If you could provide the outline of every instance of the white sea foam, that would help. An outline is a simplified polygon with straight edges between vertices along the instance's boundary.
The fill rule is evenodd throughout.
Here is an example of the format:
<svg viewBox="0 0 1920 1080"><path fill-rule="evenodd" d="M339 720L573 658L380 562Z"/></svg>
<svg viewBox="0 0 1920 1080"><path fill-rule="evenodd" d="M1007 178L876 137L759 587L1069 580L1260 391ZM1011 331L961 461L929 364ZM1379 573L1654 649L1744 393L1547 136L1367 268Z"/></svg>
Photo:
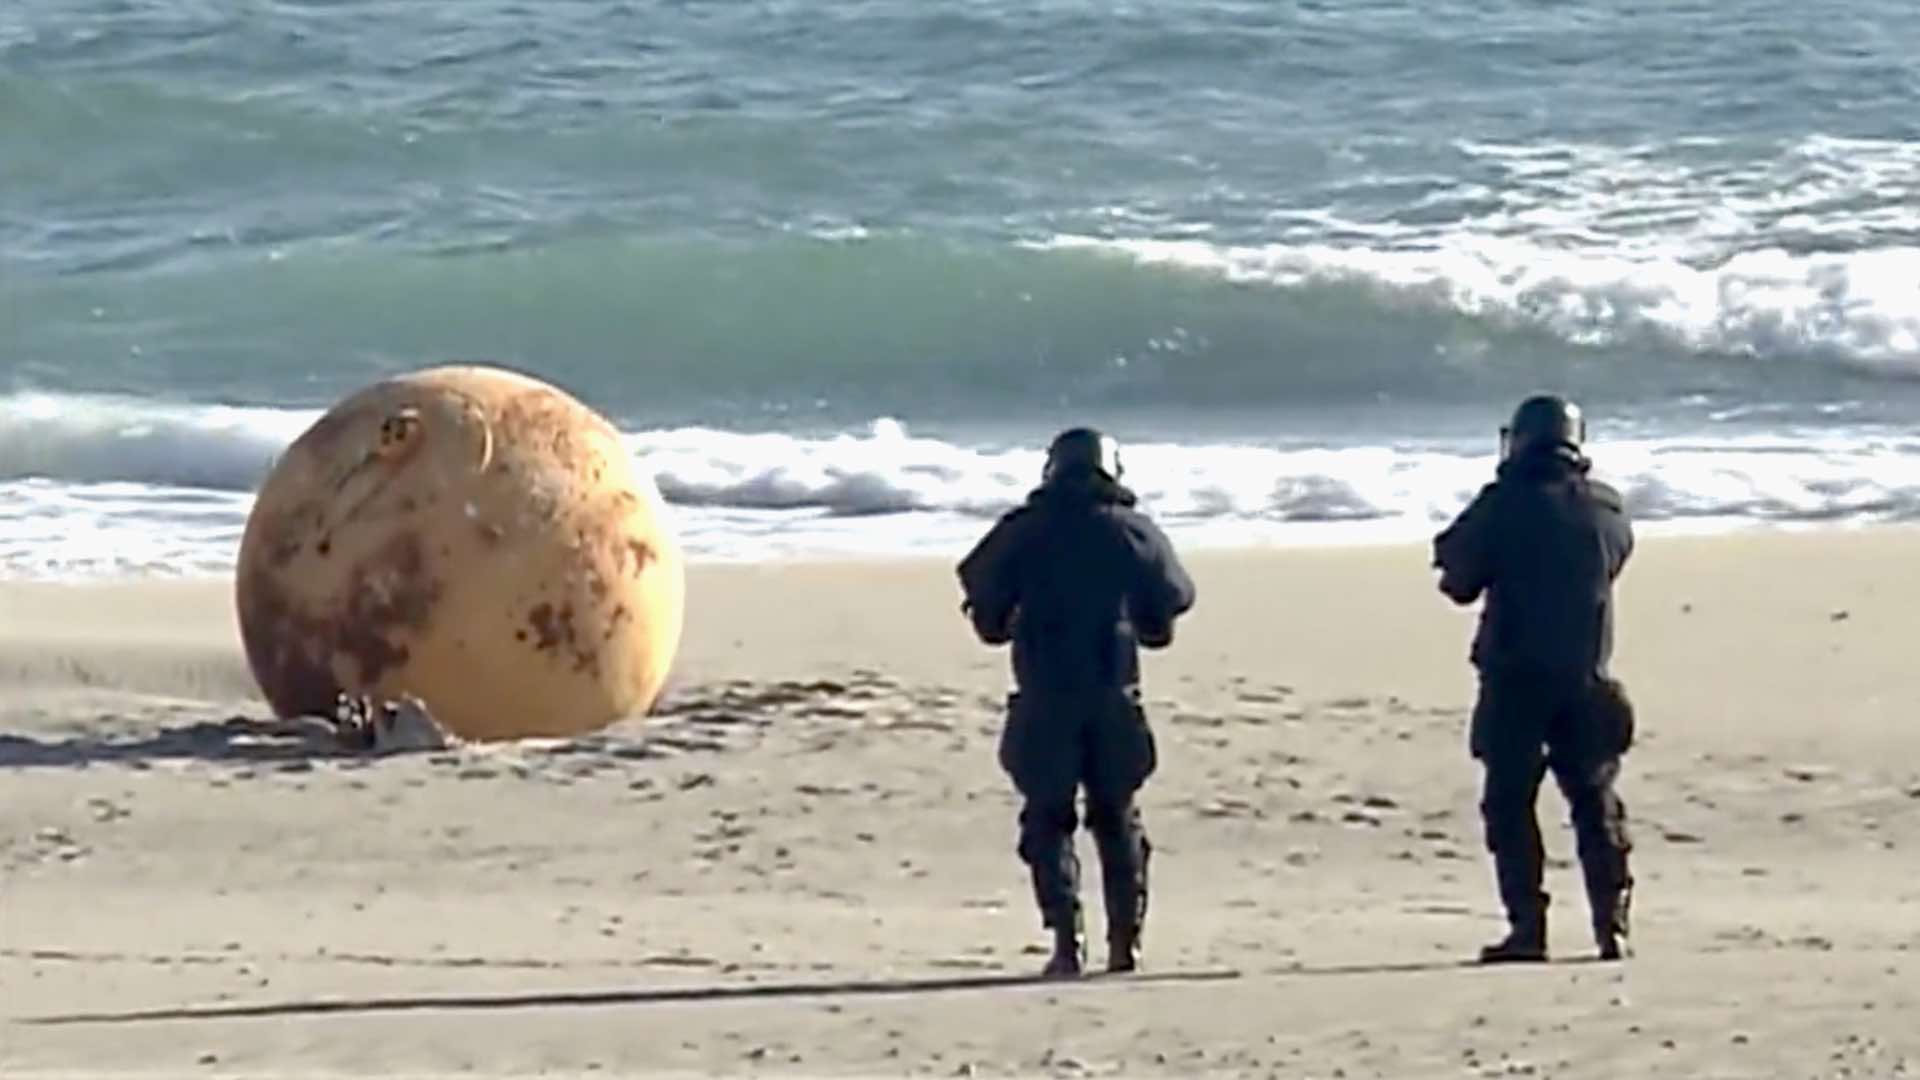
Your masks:
<svg viewBox="0 0 1920 1080"><path fill-rule="evenodd" d="M43 396L0 399L0 568L15 575L223 573L232 564L255 484L272 456L313 417L310 411L213 408ZM693 428L633 433L628 443L653 472L694 555L734 559L958 550L971 541L991 517L1019 503L1039 475L1037 449L967 446L915 435L897 422L882 419L859 431L822 438ZM1461 507L1490 475L1492 458L1468 449L1359 446L1314 448L1163 442L1127 446L1128 477L1147 509L1192 544L1278 542L1309 536L1339 541L1425 535ZM1597 472L1620 487L1642 522L1900 520L1920 516L1920 440L1837 430L1822 434L1596 442Z"/></svg>

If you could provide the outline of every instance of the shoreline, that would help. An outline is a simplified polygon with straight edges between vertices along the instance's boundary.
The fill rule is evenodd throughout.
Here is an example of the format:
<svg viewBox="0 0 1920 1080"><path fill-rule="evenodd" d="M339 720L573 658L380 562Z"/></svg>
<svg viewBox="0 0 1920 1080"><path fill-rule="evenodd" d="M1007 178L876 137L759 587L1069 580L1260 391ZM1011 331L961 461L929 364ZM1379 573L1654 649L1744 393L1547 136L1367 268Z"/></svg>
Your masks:
<svg viewBox="0 0 1920 1080"><path fill-rule="evenodd" d="M1618 588L1616 666L1622 677L1683 712L1726 718L1722 689L1755 680L1782 688L1765 706L1806 696L1796 669L1817 662L1849 687L1873 686L1863 703L1879 726L1892 727L1901 672L1878 653L1905 638L1907 552L1920 550L1920 526L1891 525L1665 534L1643 531ZM1473 695L1465 653L1476 615L1454 607L1435 592L1425 543L1184 550L1200 599L1170 651L1144 653L1147 686L1274 676L1332 696L1352 691L1361 675L1400 697L1458 702ZM791 677L880 667L909 678L964 676L970 686L1004 685L1007 654L978 646L960 618L951 557L925 555L689 563L687 620L669 690L734 678ZM0 685L61 687L258 701L240 653L229 578L0 581ZM1794 655L1803 633L1832 643ZM1853 650L1839 644L1878 634L1875 649ZM769 597L788 610L769 614ZM1726 618L1744 608L1752 618Z"/></svg>
<svg viewBox="0 0 1920 1080"><path fill-rule="evenodd" d="M1448 521L1435 519L1416 526L1397 520L1342 520L1248 524L1244 522L1183 522L1175 518L1155 517L1183 556L1211 557L1253 553L1340 551L1355 548L1424 547ZM889 547L827 546L759 554L728 554L715 550L686 553L689 569L733 568L762 565L799 565L958 561L972 543L992 527L995 517L966 518L967 528L950 527L951 542ZM1635 520L1633 526L1639 539L1662 539L1910 531L1920 535L1920 520L1842 519L1759 519L1735 515ZM231 580L231 566L223 570L153 571L126 573L25 574L0 570L0 585L74 586L181 583L201 586ZM825 517L831 522L861 519Z"/></svg>
<svg viewBox="0 0 1920 1080"><path fill-rule="evenodd" d="M1037 477L1038 462L1014 467L961 449L913 451L880 445L853 448L823 444L793 462L687 449L661 455L654 470L683 470L667 514L691 559L719 564L957 557L992 524L987 508L1017 505ZM1182 551L1286 550L1423 543L1491 477L1490 463L1398 458L1389 457L1325 462L1308 450L1300 461L1259 463L1236 457L1210 466L1182 459L1134 464L1152 484L1142 501ZM1639 531L1646 537L1912 526L1912 493L1894 457L1868 455L1853 464L1821 455L1770 454L1734 446L1725 460L1675 459L1640 447L1601 451L1616 468L1595 470L1629 496ZM0 499L12 492L22 499L20 515L0 525L0 576L47 581L190 579L230 573L252 495L241 491L189 491L126 503L127 493L82 496L55 482L0 483ZM1791 460L1804 464L1779 473L1774 466ZM63 528L79 539L59 540Z"/></svg>

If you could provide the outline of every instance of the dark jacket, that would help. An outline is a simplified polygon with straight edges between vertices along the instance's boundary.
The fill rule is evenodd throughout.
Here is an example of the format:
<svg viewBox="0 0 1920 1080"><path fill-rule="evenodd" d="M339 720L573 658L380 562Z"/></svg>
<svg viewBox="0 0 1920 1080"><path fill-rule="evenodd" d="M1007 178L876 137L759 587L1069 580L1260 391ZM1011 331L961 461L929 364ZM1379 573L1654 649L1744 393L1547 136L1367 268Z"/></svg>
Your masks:
<svg viewBox="0 0 1920 1080"><path fill-rule="evenodd" d="M1067 691L1136 686L1139 676L1137 646L1164 647L1172 641L1174 621L1194 604L1195 589L1164 534L1135 505L1131 491L1097 477L1093 481L1061 482L1034 490L1024 505L1003 516L958 566L966 610L980 639L990 645L1012 641L1014 674L1021 689Z"/></svg>
<svg viewBox="0 0 1920 1080"><path fill-rule="evenodd" d="M1517 667L1605 676L1612 651L1612 585L1633 550L1633 534L1622 498L1614 488L1588 477L1589 462L1567 452L1546 452L1510 460L1449 527L1434 539L1434 563L1442 572L1439 589L1462 606L1486 595L1471 660L1483 673Z"/></svg>

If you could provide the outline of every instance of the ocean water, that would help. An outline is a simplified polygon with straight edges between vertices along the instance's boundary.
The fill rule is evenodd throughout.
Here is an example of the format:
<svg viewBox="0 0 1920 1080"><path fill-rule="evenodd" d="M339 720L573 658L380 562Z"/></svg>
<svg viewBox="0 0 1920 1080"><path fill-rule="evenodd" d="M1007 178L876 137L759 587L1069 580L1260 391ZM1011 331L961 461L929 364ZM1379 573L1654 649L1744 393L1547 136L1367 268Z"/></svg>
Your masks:
<svg viewBox="0 0 1920 1080"><path fill-rule="evenodd" d="M1541 388L1575 393L1593 415L1594 457L1643 521L1668 525L1903 520L1920 511L1920 7L1893 0L1690 2L1156 0L1155 4L552 0L11 0L0 7L0 575L221 573L230 567L253 490L277 451L334 399L381 375L454 359L500 363L558 382L616 420L655 475L697 556L750 559L833 552L956 551L1036 480L1043 443L1057 427L1090 421L1115 432L1146 505L1193 545L1427 535L1489 476L1497 426L1520 395Z"/></svg>

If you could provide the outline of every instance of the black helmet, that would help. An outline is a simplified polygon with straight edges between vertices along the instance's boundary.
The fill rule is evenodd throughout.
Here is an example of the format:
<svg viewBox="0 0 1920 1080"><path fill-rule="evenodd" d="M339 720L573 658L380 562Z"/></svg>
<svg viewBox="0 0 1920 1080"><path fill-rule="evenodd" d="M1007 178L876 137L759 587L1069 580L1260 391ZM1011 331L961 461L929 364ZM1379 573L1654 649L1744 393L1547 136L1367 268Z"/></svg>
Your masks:
<svg viewBox="0 0 1920 1080"><path fill-rule="evenodd" d="M1080 427L1063 431L1050 443L1043 475L1044 482L1049 482L1076 474L1097 473L1111 481L1118 481L1123 472L1117 440L1092 428Z"/></svg>
<svg viewBox="0 0 1920 1080"><path fill-rule="evenodd" d="M1583 413L1576 404L1558 395L1542 394L1529 397L1516 408L1508 425L1501 429L1502 459L1511 459L1536 450L1562 450L1578 453L1585 438L1585 421Z"/></svg>

